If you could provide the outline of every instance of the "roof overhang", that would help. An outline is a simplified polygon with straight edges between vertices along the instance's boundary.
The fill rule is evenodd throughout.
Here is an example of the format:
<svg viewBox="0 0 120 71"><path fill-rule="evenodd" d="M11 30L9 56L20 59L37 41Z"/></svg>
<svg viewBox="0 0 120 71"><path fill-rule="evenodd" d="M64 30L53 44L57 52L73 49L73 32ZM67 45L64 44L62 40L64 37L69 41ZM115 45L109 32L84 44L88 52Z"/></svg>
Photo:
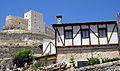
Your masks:
<svg viewBox="0 0 120 71"><path fill-rule="evenodd" d="M56 27L68 26L72 26L83 25L91 25L102 24L100 25L105 24L116 24L118 22L114 21L105 21L101 22L93 22L81 23L69 23L57 24L52 24L53 28Z"/></svg>

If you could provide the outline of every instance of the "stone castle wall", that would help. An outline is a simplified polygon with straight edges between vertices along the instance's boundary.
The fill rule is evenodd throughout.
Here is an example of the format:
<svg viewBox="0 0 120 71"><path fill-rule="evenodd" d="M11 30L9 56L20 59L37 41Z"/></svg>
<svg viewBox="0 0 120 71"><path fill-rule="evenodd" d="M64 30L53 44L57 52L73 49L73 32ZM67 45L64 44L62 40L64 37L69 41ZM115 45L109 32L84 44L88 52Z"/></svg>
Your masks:
<svg viewBox="0 0 120 71"><path fill-rule="evenodd" d="M54 34L55 32L53 31L53 29L51 29L51 28L45 25L44 25L44 27L42 26L43 24L42 23L39 23L40 21L37 21L39 23L39 25L36 25L36 23L34 23L33 25L30 26L30 24L29 24L29 19L21 18L16 16L8 16L6 17L6 25L3 27L3 31L7 31L8 30L9 31L9 30L22 30L22 31L31 31L31 32L35 32L35 29L36 29L36 31L40 31L40 32L36 32L37 33L47 34L48 35L54 36ZM31 29L31 30L29 28L34 27L34 30ZM37 22L33 20L33 22ZM36 29L36 27L39 29ZM39 18L37 18L39 20ZM39 26L40 28L38 28ZM44 31L43 30L44 29Z"/></svg>
<svg viewBox="0 0 120 71"><path fill-rule="evenodd" d="M17 30L15 29L24 30L28 30L28 19L26 19L14 16L7 16L6 19L6 24L3 28L3 30L13 30L11 29Z"/></svg>
<svg viewBox="0 0 120 71"><path fill-rule="evenodd" d="M108 58L119 57L119 51L117 47L119 46L105 46L103 47L90 47L78 48L72 47L74 48L57 48L57 62L65 62L69 63L70 61L71 55L73 57L76 64L77 64L78 61L87 61L87 58Z"/></svg>
<svg viewBox="0 0 120 71"><path fill-rule="evenodd" d="M55 32L53 31L54 30L49 27L47 25L45 28L45 33L52 36L55 36Z"/></svg>

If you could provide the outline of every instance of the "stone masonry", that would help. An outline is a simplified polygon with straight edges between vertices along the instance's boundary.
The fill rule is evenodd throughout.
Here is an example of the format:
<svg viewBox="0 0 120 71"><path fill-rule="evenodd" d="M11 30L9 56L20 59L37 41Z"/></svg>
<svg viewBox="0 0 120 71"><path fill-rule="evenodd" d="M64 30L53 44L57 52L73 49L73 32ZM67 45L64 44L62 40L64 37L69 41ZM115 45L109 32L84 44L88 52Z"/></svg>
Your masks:
<svg viewBox="0 0 120 71"><path fill-rule="evenodd" d="M120 61L112 61L114 62L109 62L101 64L99 64L92 66L88 66L75 69L71 70L74 71L120 71Z"/></svg>
<svg viewBox="0 0 120 71"><path fill-rule="evenodd" d="M27 32L23 31L8 31L10 32L7 31L5 32L0 32L0 42L15 42L28 43L42 43L48 41L52 39L53 39L55 38L48 35L38 33L34 33L26 31Z"/></svg>
<svg viewBox="0 0 120 71"><path fill-rule="evenodd" d="M59 63L64 62L69 63L70 61L71 55L74 59L76 65L78 61L87 61L87 58L110 58L119 57L119 53L118 46L105 46L103 47L85 47L79 48L81 47L77 48L73 47L74 48L63 48L65 49L61 48L57 48L57 62Z"/></svg>

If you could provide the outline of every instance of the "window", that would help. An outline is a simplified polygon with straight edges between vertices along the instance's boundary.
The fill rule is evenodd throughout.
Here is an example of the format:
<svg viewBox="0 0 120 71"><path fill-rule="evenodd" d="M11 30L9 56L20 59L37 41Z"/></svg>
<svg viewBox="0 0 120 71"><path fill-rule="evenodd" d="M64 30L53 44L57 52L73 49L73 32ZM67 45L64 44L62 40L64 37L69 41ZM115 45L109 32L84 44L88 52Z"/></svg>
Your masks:
<svg viewBox="0 0 120 71"><path fill-rule="evenodd" d="M77 61L77 66L80 67L88 66L88 61L79 61L78 63Z"/></svg>
<svg viewBox="0 0 120 71"><path fill-rule="evenodd" d="M72 30L65 30L65 38L72 38Z"/></svg>
<svg viewBox="0 0 120 71"><path fill-rule="evenodd" d="M107 36L107 32L106 28L99 28L98 31L99 29L98 35L99 33L99 37L106 37Z"/></svg>
<svg viewBox="0 0 120 71"><path fill-rule="evenodd" d="M89 38L90 37L90 33L88 29L82 29L81 34L83 39L84 38Z"/></svg>

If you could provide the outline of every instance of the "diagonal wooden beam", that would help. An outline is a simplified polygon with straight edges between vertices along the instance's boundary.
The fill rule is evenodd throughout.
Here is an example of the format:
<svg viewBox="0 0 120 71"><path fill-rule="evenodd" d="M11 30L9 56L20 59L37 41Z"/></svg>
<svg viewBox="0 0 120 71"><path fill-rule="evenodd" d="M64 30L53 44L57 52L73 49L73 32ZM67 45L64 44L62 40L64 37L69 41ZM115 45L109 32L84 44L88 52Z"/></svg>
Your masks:
<svg viewBox="0 0 120 71"><path fill-rule="evenodd" d="M63 45L64 45L64 44L61 37L59 32L56 26L56 31L57 31L61 41Z"/></svg>
<svg viewBox="0 0 120 71"><path fill-rule="evenodd" d="M51 52L51 40L50 42L50 54Z"/></svg>
<svg viewBox="0 0 120 71"><path fill-rule="evenodd" d="M108 34L107 25L106 23L106 33L107 37L106 35L107 39L107 44L109 44L108 38Z"/></svg>
<svg viewBox="0 0 120 71"><path fill-rule="evenodd" d="M49 44L50 45L50 41L46 48L42 54L43 55L48 48Z"/></svg>
<svg viewBox="0 0 120 71"><path fill-rule="evenodd" d="M116 26L116 24L115 24L110 35L110 38L108 40L108 44L110 42L112 35Z"/></svg>
<svg viewBox="0 0 120 71"><path fill-rule="evenodd" d="M93 30L92 31L90 27L90 31L98 38L98 37Z"/></svg>
<svg viewBox="0 0 120 71"><path fill-rule="evenodd" d="M74 35L73 40L81 30L82 29L79 29L75 36Z"/></svg>
<svg viewBox="0 0 120 71"><path fill-rule="evenodd" d="M98 37L98 45L100 45L100 41L99 30L99 25L97 23L97 27Z"/></svg>
<svg viewBox="0 0 120 71"><path fill-rule="evenodd" d="M50 43L54 46L55 46L53 42Z"/></svg>

